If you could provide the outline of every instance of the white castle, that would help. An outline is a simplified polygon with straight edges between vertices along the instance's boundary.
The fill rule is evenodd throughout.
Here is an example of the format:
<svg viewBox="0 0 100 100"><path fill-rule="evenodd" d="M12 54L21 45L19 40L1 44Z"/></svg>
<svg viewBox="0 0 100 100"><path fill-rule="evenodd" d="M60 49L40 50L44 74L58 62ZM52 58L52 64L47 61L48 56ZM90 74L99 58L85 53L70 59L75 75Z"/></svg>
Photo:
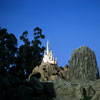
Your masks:
<svg viewBox="0 0 100 100"><path fill-rule="evenodd" d="M47 41L47 50L44 51L43 61L44 63L57 64L57 57L55 60L53 57L53 53L51 49L49 52L49 41Z"/></svg>

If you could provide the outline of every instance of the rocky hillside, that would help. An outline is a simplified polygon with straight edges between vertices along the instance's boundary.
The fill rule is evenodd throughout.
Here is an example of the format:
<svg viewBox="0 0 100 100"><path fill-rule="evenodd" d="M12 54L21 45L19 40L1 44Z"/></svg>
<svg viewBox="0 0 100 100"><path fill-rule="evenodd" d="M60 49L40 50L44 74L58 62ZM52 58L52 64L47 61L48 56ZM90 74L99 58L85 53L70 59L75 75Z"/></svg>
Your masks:
<svg viewBox="0 0 100 100"><path fill-rule="evenodd" d="M10 73L5 73L1 75L0 76L0 100L53 100L53 97L54 99L56 95L55 94L54 90L53 86L54 87L52 82L41 82L35 77L31 77L29 82L28 80L22 81L18 78L14 76L9 74Z"/></svg>
<svg viewBox="0 0 100 100"><path fill-rule="evenodd" d="M47 63L43 63L35 68L30 75L28 80L23 81L19 80L19 78L13 76L8 73L3 73L5 74L0 75L0 100L100 100L100 84L99 73L95 55L93 51L87 47L85 46L82 47L73 51L72 54L69 65L69 67L65 66L64 68L61 68L57 65L55 65Z"/></svg>

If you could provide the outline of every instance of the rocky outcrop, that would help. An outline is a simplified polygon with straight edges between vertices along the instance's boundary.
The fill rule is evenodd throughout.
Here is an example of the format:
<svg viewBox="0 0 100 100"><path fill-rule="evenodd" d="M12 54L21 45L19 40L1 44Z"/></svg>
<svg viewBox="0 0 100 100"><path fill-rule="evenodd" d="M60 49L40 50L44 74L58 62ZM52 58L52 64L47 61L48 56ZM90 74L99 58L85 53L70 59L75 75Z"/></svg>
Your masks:
<svg viewBox="0 0 100 100"><path fill-rule="evenodd" d="M91 100L100 100L100 90L96 92L96 93Z"/></svg>
<svg viewBox="0 0 100 100"><path fill-rule="evenodd" d="M94 94L91 100L100 100L100 78L99 80L92 82L91 85L96 92L95 95Z"/></svg>
<svg viewBox="0 0 100 100"><path fill-rule="evenodd" d="M51 80L46 82L40 82L36 77L32 76L30 77L30 81L26 80L22 81L18 79L19 78L13 76L9 74L4 74L1 76L0 74L0 100L31 100L81 100L79 99L86 100L90 100L85 98L91 98L91 100L98 100L100 99L100 80L87 82L79 83L75 83L66 81L58 76L56 76L55 80Z"/></svg>
<svg viewBox="0 0 100 100"><path fill-rule="evenodd" d="M36 77L32 77L31 76L30 81L24 80L26 81L22 81L18 79L19 78L13 76L8 73L4 73L3 75L0 75L0 100L54 100L55 96L54 88L53 87L53 83L51 82L40 82Z"/></svg>
<svg viewBox="0 0 100 100"><path fill-rule="evenodd" d="M31 74L30 75L28 80L21 81L19 78L9 74L10 73L5 73L1 75L0 76L0 100L100 100L100 84L99 73L97 65L96 58L94 52L87 47L85 46L73 51L72 54L70 61L69 66L70 67L66 66L63 68L58 66L58 65L46 63L42 63L42 64L34 68Z"/></svg>
<svg viewBox="0 0 100 100"><path fill-rule="evenodd" d="M67 68L64 69L59 67L59 66L55 64L43 63L39 66L35 67L32 71L32 72L29 77L29 80L32 75L33 75L33 76L37 74L38 73L40 73L40 79L39 77L40 81L42 81L55 80L56 76L58 76L62 78L63 78L64 74L63 76L63 72L67 70Z"/></svg>
<svg viewBox="0 0 100 100"><path fill-rule="evenodd" d="M52 81L54 85L54 89L56 93L56 99L59 100L99 100L100 98L100 80L94 81L85 82L81 83L76 83L65 81L66 80L59 78L61 77L56 77L56 79Z"/></svg>
<svg viewBox="0 0 100 100"><path fill-rule="evenodd" d="M96 57L93 51L87 47L85 46L81 47L80 48L73 51L72 54L69 65L69 70L70 74L67 76L65 77L68 77L69 81L71 79L73 79L73 81L77 81L75 80L80 81L84 81L88 80L89 82L89 80L94 81L98 79L99 77L99 73L97 64L96 59Z"/></svg>
<svg viewBox="0 0 100 100"><path fill-rule="evenodd" d="M81 47L73 51L72 54L71 58L69 62L69 66L65 66L64 68L60 68L58 65L47 63L43 63L40 65L34 68L32 72L29 77L29 80L31 76L36 74L39 73L40 73L41 77L40 76L40 81L56 80L54 79L58 76L63 79L69 81L77 82L90 81L94 81L98 79L99 77L99 72L96 60L96 57L93 51L87 47L86 46L82 46L84 47Z"/></svg>

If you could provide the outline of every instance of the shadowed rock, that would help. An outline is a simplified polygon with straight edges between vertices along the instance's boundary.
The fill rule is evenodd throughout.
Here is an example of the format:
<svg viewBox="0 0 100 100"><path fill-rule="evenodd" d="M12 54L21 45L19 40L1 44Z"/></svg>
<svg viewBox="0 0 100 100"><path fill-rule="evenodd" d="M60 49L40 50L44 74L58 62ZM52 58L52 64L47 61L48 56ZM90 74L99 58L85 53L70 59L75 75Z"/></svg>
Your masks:
<svg viewBox="0 0 100 100"><path fill-rule="evenodd" d="M30 79L30 81L25 80L23 81L19 80L18 78L13 76L8 73L4 73L3 75L0 75L0 100L55 100L52 98L56 98L54 97L56 96L54 91L53 84L52 82L44 83L46 82L40 82L36 77L32 76Z"/></svg>

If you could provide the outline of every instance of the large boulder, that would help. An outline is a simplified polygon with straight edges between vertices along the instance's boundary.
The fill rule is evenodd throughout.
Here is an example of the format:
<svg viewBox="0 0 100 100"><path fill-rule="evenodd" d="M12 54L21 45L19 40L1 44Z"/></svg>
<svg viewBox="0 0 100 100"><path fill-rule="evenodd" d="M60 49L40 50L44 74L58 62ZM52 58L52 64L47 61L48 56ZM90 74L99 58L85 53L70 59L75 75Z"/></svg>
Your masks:
<svg viewBox="0 0 100 100"><path fill-rule="evenodd" d="M69 72L70 72L68 76L65 76L69 78L69 80L76 81L76 80L79 81L84 81L88 80L89 82L89 80L94 81L98 79L99 77L99 72L97 64L96 57L93 51L87 47L86 46L82 46L84 47L81 47L73 51L72 54L69 64Z"/></svg>
<svg viewBox="0 0 100 100"><path fill-rule="evenodd" d="M74 96L74 86L72 86L71 82L68 82L63 79L59 77L55 77L57 78L54 80L53 79L54 88L56 95L56 99L59 100L80 100L78 98ZM76 86L79 84L74 85ZM80 95L81 95L81 94L80 93Z"/></svg>
<svg viewBox="0 0 100 100"><path fill-rule="evenodd" d="M90 83L92 84L90 84L93 89L94 89L95 93L92 98L91 100L100 100L100 79L92 82Z"/></svg>
<svg viewBox="0 0 100 100"><path fill-rule="evenodd" d="M85 82L81 83L77 83L73 82L75 83L69 81L65 81L65 80L59 77L56 77L56 79L52 81L54 85L54 89L56 94L56 99L59 100L68 100L66 99L71 100L91 100L89 99L95 100L99 100L100 98L100 80Z"/></svg>
<svg viewBox="0 0 100 100"><path fill-rule="evenodd" d="M40 78L39 76L40 81L46 81L51 80L55 80L56 76L58 76L62 77L62 75L61 70L62 70L58 65L54 64L46 63L42 63L41 65L37 66L33 69L31 74L29 76L29 81L31 76L35 76L38 77L40 72Z"/></svg>
<svg viewBox="0 0 100 100"><path fill-rule="evenodd" d="M26 80L22 81L18 78L14 76L9 74L10 73L5 73L1 75L0 76L0 100L8 100L6 99L11 100L53 100L54 97L55 99L55 94L53 86L53 83L51 82L45 83L47 82L40 82L37 78L32 76L31 78L30 76L30 81Z"/></svg>
<svg viewBox="0 0 100 100"><path fill-rule="evenodd" d="M82 84L78 83L74 83L66 81L63 79L59 77L55 77L57 78L54 80L53 79L54 88L56 95L56 99L59 100L68 100L66 99L71 100L78 100L83 99L87 97L91 97L90 96L95 94L94 90L92 90L92 86L90 89L90 85L87 84L89 83Z"/></svg>
<svg viewBox="0 0 100 100"><path fill-rule="evenodd" d="M96 93L91 100L100 100L100 88Z"/></svg>

